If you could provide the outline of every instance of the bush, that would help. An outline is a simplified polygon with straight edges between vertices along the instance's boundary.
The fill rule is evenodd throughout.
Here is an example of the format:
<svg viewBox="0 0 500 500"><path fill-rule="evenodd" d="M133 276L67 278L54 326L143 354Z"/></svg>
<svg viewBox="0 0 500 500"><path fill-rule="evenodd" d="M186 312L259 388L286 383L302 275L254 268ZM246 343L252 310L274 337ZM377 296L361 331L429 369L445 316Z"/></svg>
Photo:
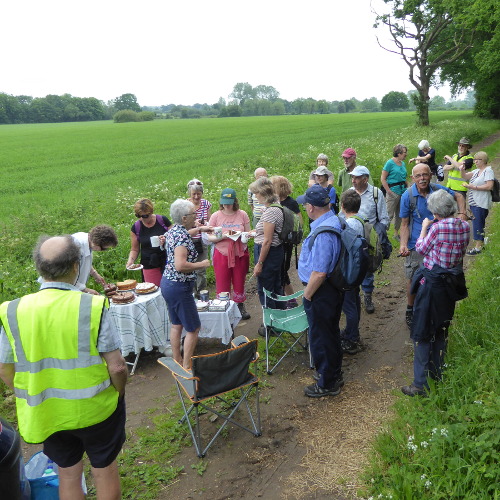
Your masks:
<svg viewBox="0 0 500 500"><path fill-rule="evenodd" d="M142 112L138 113L138 117L137 121L153 121L155 117L155 113L151 111L140 111Z"/></svg>
<svg viewBox="0 0 500 500"><path fill-rule="evenodd" d="M137 112L130 110L121 110L116 113L113 117L114 122L116 123L135 122L139 121L139 115Z"/></svg>

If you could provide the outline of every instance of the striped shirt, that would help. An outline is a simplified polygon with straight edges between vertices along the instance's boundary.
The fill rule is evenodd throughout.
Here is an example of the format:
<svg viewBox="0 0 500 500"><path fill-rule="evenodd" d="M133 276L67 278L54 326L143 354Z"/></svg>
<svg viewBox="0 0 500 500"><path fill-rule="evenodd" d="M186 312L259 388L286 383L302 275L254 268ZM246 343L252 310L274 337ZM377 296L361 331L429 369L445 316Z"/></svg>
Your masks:
<svg viewBox="0 0 500 500"><path fill-rule="evenodd" d="M470 229L468 223L457 218L450 217L439 221L431 225L425 238L418 238L415 247L416 251L424 256L423 265L430 270L436 265L446 269L452 268L462 264L462 260L469 242L470 236Z"/></svg>

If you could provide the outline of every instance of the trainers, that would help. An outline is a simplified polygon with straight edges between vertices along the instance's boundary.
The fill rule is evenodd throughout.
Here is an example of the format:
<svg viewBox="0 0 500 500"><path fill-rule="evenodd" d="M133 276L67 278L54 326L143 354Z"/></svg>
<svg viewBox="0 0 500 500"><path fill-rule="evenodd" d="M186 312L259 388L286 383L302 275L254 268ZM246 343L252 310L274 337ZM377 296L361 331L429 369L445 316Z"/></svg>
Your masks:
<svg viewBox="0 0 500 500"><path fill-rule="evenodd" d="M304 392L307 397L311 397L315 398L327 396L335 396L341 393L341 389L340 380L334 384L333 388L328 389L320 387L317 383L311 384L313 385L307 386L304 390Z"/></svg>
<svg viewBox="0 0 500 500"><path fill-rule="evenodd" d="M416 387L414 384L410 384L412 385L402 387L401 390L404 394L411 397L418 396L422 396L426 395L425 389Z"/></svg>
<svg viewBox="0 0 500 500"><path fill-rule="evenodd" d="M237 305L242 317L242 320L247 320L251 318L250 314L246 311L245 304L243 303L238 303Z"/></svg>
<svg viewBox="0 0 500 500"><path fill-rule="evenodd" d="M362 350L361 346L359 342L354 342L346 339L342 339L341 342L342 351L345 353L353 355L356 354Z"/></svg>
<svg viewBox="0 0 500 500"><path fill-rule="evenodd" d="M372 295L371 293L367 293L365 294L364 295L364 301L365 309L368 314L370 314L374 313L375 309L372 299Z"/></svg>
<svg viewBox="0 0 500 500"><path fill-rule="evenodd" d="M405 314L405 318L408 329L410 329L411 331L413 316L413 309L407 309Z"/></svg>
<svg viewBox="0 0 500 500"><path fill-rule="evenodd" d="M466 254L470 256L475 256L481 253L481 249L474 248L472 249L467 251Z"/></svg>

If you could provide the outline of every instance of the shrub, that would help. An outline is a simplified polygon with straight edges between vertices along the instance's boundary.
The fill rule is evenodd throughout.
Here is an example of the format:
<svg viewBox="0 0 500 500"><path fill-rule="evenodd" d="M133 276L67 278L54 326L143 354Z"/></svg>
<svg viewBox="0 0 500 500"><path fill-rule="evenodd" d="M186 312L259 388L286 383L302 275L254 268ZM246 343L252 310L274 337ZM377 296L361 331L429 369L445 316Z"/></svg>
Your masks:
<svg viewBox="0 0 500 500"><path fill-rule="evenodd" d="M138 117L137 121L153 121L155 117L155 113L151 111L140 111L142 112L138 113Z"/></svg>
<svg viewBox="0 0 500 500"><path fill-rule="evenodd" d="M114 122L116 123L135 122L139 121L139 115L137 112L130 110L121 110L116 113L113 117Z"/></svg>

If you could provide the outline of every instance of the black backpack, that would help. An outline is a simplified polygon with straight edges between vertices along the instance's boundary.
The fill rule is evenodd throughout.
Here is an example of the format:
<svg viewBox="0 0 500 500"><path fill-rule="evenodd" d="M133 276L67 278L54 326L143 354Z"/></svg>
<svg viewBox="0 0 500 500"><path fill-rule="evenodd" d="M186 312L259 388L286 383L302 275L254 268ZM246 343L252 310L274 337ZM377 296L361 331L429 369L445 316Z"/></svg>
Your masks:
<svg viewBox="0 0 500 500"><path fill-rule="evenodd" d="M290 209L278 203L274 203L269 206L282 208L284 218L282 230L278 234L280 241L291 244L296 246L300 244L302 240L303 236L303 230L301 220L301 218Z"/></svg>

